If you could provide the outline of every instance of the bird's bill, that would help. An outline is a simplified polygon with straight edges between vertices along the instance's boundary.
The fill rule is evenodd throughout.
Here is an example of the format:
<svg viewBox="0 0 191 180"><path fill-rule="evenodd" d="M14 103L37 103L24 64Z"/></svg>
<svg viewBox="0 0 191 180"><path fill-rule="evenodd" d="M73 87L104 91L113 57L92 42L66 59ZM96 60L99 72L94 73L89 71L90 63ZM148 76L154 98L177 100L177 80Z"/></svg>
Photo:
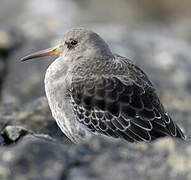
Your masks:
<svg viewBox="0 0 191 180"><path fill-rule="evenodd" d="M30 54L22 58L21 57L21 61L24 61L35 58L47 56L59 56L61 52L61 50L60 45L57 45L57 46L50 48L40 51Z"/></svg>

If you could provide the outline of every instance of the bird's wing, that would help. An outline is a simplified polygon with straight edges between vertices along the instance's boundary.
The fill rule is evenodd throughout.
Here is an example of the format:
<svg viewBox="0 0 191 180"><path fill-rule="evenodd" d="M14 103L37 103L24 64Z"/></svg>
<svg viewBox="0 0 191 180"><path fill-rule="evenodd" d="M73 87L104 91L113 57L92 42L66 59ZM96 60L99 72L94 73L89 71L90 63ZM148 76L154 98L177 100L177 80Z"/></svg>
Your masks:
<svg viewBox="0 0 191 180"><path fill-rule="evenodd" d="M143 77L135 81L135 79L139 76L132 78L131 75L127 76L116 76L92 78L72 83L71 94L71 102L76 119L91 131L118 138L119 137L125 139L130 142L144 141L149 142L159 137L165 136L167 135L185 137L178 127L165 112L150 82Z"/></svg>

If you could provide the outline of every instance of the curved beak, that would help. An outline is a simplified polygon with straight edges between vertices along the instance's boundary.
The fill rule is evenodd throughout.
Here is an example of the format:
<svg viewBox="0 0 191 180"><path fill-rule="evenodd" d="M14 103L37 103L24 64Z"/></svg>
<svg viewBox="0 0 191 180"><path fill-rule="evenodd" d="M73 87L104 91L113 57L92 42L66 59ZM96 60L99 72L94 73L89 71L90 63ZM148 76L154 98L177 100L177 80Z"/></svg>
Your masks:
<svg viewBox="0 0 191 180"><path fill-rule="evenodd" d="M59 56L61 52L61 48L60 45L57 45L57 46L50 48L40 51L30 54L22 58L21 57L21 61L24 61L35 58L47 56Z"/></svg>

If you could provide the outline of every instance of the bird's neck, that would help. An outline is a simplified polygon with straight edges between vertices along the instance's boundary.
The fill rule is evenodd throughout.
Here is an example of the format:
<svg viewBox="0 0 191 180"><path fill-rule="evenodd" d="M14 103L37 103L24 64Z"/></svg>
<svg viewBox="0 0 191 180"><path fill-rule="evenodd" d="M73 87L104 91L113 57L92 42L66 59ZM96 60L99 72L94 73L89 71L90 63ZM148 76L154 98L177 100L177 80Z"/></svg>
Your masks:
<svg viewBox="0 0 191 180"><path fill-rule="evenodd" d="M46 72L45 79L45 83L52 82L56 80L60 80L59 79L64 77L67 73L68 67L69 67L67 63L68 62L62 61L64 60L60 57L56 59L48 68Z"/></svg>
<svg viewBox="0 0 191 180"><path fill-rule="evenodd" d="M69 66L68 66L67 62L63 61L63 59L62 58L58 58L49 66L46 72L44 83L45 83L45 89L46 95L48 99L50 106L61 104L60 100L67 99L67 92L70 86L70 76L68 76L68 70ZM61 97L63 98L60 98Z"/></svg>

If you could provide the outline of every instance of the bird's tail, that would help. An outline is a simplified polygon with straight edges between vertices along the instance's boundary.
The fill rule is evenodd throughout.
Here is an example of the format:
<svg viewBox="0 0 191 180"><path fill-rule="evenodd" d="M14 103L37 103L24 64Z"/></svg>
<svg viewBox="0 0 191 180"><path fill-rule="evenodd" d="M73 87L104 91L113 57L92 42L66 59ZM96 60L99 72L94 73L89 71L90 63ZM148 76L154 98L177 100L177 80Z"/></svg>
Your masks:
<svg viewBox="0 0 191 180"><path fill-rule="evenodd" d="M190 138L191 137L186 136L183 131L182 131L178 125L176 125L177 134L176 137L181 138L181 139L186 140Z"/></svg>
<svg viewBox="0 0 191 180"><path fill-rule="evenodd" d="M175 137L180 138L183 140L187 140L188 138L183 131L182 129L181 131L181 129L176 123L172 121L171 117L166 114L166 124L167 128L169 131L171 136Z"/></svg>

